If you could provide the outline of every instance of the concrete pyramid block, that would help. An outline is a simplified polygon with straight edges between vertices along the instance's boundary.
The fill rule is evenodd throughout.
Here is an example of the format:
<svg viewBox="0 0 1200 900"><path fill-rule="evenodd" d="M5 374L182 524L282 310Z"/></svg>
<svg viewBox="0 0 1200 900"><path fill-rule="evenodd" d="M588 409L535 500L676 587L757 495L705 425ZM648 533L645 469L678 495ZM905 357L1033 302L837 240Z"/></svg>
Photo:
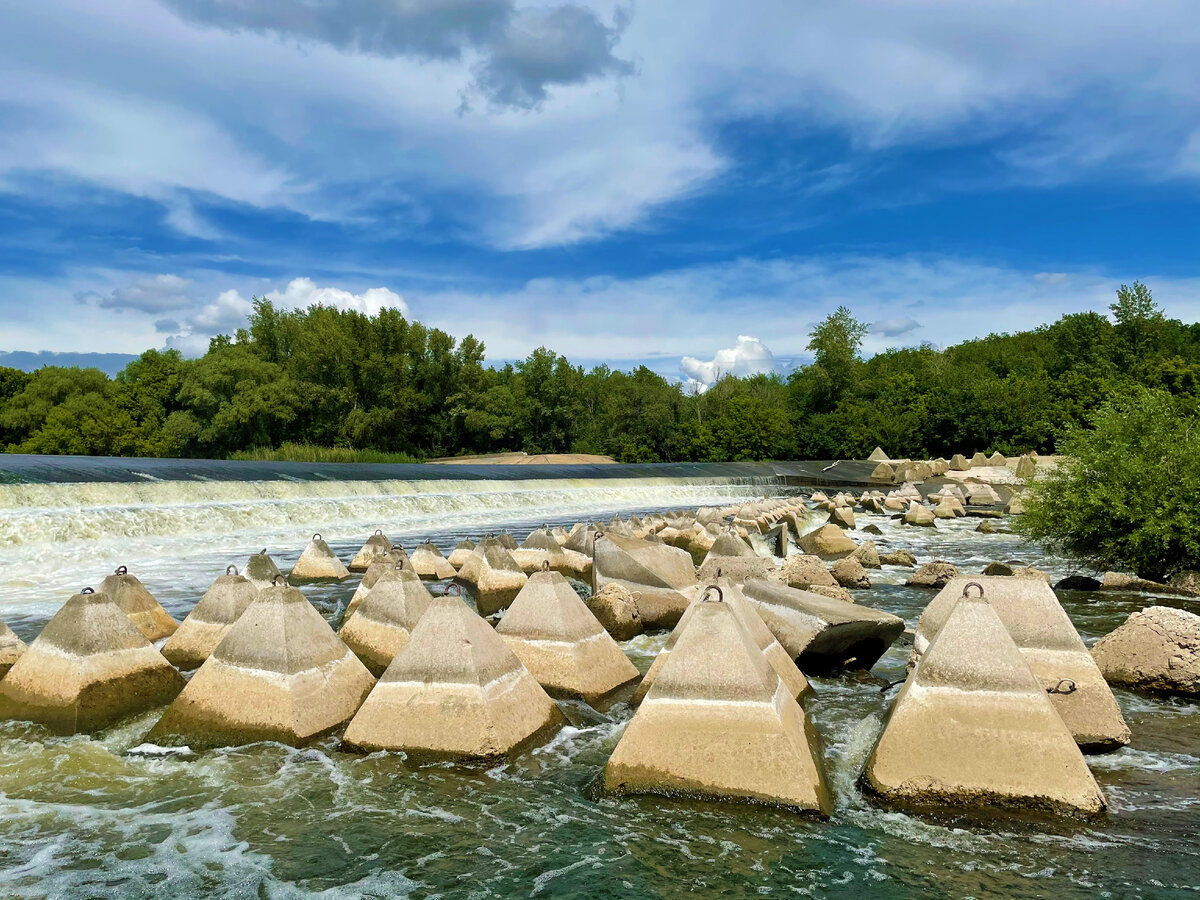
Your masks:
<svg viewBox="0 0 1200 900"><path fill-rule="evenodd" d="M481 616L491 615L510 604L527 581L527 577L499 538L489 537L481 541L458 573L457 578L461 581L473 585L476 605Z"/></svg>
<svg viewBox="0 0 1200 900"><path fill-rule="evenodd" d="M885 463L889 461L889 456L881 449L883 448L877 446L867 458L868 461L880 463Z"/></svg>
<svg viewBox="0 0 1200 900"><path fill-rule="evenodd" d="M563 549L545 528L532 531L518 549L511 551L512 556L525 573L530 574L542 571L545 563L552 571L567 572L566 559Z"/></svg>
<svg viewBox="0 0 1200 900"><path fill-rule="evenodd" d="M646 629L674 627L690 602L684 591L696 587L697 579L691 555L677 548L636 538L605 532L595 540L593 551L593 593L598 593L606 584L615 583L638 595L638 609Z"/></svg>
<svg viewBox="0 0 1200 900"><path fill-rule="evenodd" d="M566 580L560 573L547 570L532 575L497 626L496 631L542 687L550 694L582 699L594 704L622 686L638 678L639 672Z"/></svg>
<svg viewBox="0 0 1200 900"><path fill-rule="evenodd" d="M801 671L816 674L823 674L844 669L869 670L905 630L904 620L895 615L763 579L751 579L742 586L743 594Z"/></svg>
<svg viewBox="0 0 1200 900"><path fill-rule="evenodd" d="M343 619L348 618L368 595L378 581L383 577L403 568L411 568L411 562L401 548L396 547L385 557L374 562L363 575L343 615Z"/></svg>
<svg viewBox="0 0 1200 900"><path fill-rule="evenodd" d="M506 755L565 723L561 712L500 636L460 599L449 595L435 598L418 623L405 647L398 653L347 728L343 743L348 748L367 752L385 749L441 757L488 758Z"/></svg>
<svg viewBox="0 0 1200 900"><path fill-rule="evenodd" d="M285 584L282 577L277 584L259 593L151 731L146 740L163 744L186 744L195 748L273 741L299 747L340 727L354 715L375 682L373 676L298 589Z"/></svg>
<svg viewBox="0 0 1200 900"><path fill-rule="evenodd" d="M106 576L97 593L107 594L142 632L146 639L152 642L170 636L178 627L178 623L164 609L136 576L129 574L126 566L120 566L113 575Z"/></svg>
<svg viewBox="0 0 1200 900"><path fill-rule="evenodd" d="M590 558L593 553L593 546L597 535L601 530L591 523L584 524L580 523L573 528L569 537L563 545L564 549L571 550L585 554Z"/></svg>
<svg viewBox="0 0 1200 900"><path fill-rule="evenodd" d="M25 643L4 623L0 621L0 679L10 670L12 666L27 648Z"/></svg>
<svg viewBox="0 0 1200 900"><path fill-rule="evenodd" d="M454 578L457 573L455 569L436 546L430 541L426 541L415 549L410 558L412 568L419 577L441 580Z"/></svg>
<svg viewBox="0 0 1200 900"><path fill-rule="evenodd" d="M120 719L171 701L184 685L184 679L153 646L109 595L88 589L67 601L13 665L0 683L0 717L38 722L61 734L97 731Z"/></svg>
<svg viewBox="0 0 1200 900"><path fill-rule="evenodd" d="M456 570L460 570L476 547L475 543L468 539L464 539L454 549L448 559L449 564Z"/></svg>
<svg viewBox="0 0 1200 900"><path fill-rule="evenodd" d="M1016 645L1053 704L1084 752L1113 750L1130 742L1130 732L1110 688L1051 587L1040 578L1019 578L1000 576L960 576L950 580L921 614L914 638L912 661L918 663L948 619L954 607L960 603L964 587L970 583L982 584L986 599Z"/></svg>
<svg viewBox="0 0 1200 900"><path fill-rule="evenodd" d="M732 609L743 629L764 656L793 698L801 701L813 693L811 685L741 591L740 586L731 580L719 578L715 583L725 603ZM653 685L675 645L699 607L699 603L692 603L671 633L635 692L633 704L641 703ZM702 598L713 588L707 586Z"/></svg>
<svg viewBox="0 0 1200 900"><path fill-rule="evenodd" d="M162 648L162 654L173 664L184 669L192 669L202 665L228 631L259 593L259 589L248 579L240 575L235 566L229 566L225 574L217 578Z"/></svg>
<svg viewBox="0 0 1200 900"><path fill-rule="evenodd" d="M864 786L887 801L907 804L992 805L1091 814L1104 810L1106 802L1071 734L994 609L984 599L970 598L958 601L893 702L881 736L868 761L863 778Z"/></svg>
<svg viewBox="0 0 1200 900"><path fill-rule="evenodd" d="M818 737L809 720L743 626L732 606L721 601L699 601L640 707L626 729L604 770L604 788L615 793L647 793L747 800L776 804L826 815L833 809Z"/></svg>
<svg viewBox="0 0 1200 900"><path fill-rule="evenodd" d="M338 635L376 676L381 674L407 642L420 617L434 599L415 572L409 568L394 568L381 576L358 606L345 617Z"/></svg>
<svg viewBox="0 0 1200 900"><path fill-rule="evenodd" d="M392 541L380 530L376 530L367 540L355 556L348 567L349 572L365 572L374 561L385 556L393 547Z"/></svg>
<svg viewBox="0 0 1200 900"><path fill-rule="evenodd" d="M314 535L294 566L288 580L294 584L310 581L335 580L343 580L349 576L349 571L319 534Z"/></svg>
<svg viewBox="0 0 1200 900"><path fill-rule="evenodd" d="M258 554L251 555L242 573L250 581L260 590L271 586L275 582L275 577L282 574L264 547Z"/></svg>

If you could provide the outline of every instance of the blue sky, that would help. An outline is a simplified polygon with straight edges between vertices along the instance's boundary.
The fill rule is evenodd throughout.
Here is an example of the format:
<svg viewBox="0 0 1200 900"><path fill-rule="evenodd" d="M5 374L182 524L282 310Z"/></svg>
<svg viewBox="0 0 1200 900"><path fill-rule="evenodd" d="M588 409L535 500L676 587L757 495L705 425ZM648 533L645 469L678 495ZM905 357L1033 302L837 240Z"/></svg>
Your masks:
<svg viewBox="0 0 1200 900"><path fill-rule="evenodd" d="M504 0L119 0L0 1L0 351L136 352L157 345L199 352L212 334L235 328L255 294L292 306L318 301L371 311L388 304L457 335L475 332L495 360L519 358L543 343L583 363L648 364L669 377L709 380L715 372L784 369L803 357L809 328L841 303L872 324L866 350L928 341L941 346L984 333L1032 327L1072 311L1106 308L1118 283L1144 279L1170 314L1194 322L1200 313L1200 6L1193 2L946 0L728 3L672 0L525 4Z"/></svg>

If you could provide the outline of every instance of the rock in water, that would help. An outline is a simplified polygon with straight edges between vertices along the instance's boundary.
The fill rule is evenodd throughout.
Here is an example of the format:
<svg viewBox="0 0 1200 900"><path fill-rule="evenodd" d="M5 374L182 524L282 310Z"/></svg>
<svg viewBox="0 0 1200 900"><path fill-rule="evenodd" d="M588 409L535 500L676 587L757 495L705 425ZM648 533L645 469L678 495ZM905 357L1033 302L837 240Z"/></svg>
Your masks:
<svg viewBox="0 0 1200 900"><path fill-rule="evenodd" d="M185 744L194 748L273 741L299 747L339 728L351 718L373 686L374 678L299 590L284 583L282 577L276 585L260 592L151 731L146 740L162 744Z"/></svg>
<svg viewBox="0 0 1200 900"><path fill-rule="evenodd" d="M934 588L943 588L950 580L958 575L958 571L956 567L946 561L934 561L921 566L906 583L907 586L912 586Z"/></svg>
<svg viewBox="0 0 1200 900"><path fill-rule="evenodd" d="M1092 592L1100 590L1101 586L1101 582L1094 578L1088 576L1076 575L1069 575L1062 579L1053 586L1056 591L1061 590L1084 591Z"/></svg>
<svg viewBox="0 0 1200 900"><path fill-rule="evenodd" d="M870 588L871 583L863 566L853 555L834 562L831 568L831 573L840 586L847 588L865 589Z"/></svg>
<svg viewBox="0 0 1200 900"><path fill-rule="evenodd" d="M977 806L994 805L1096 815L1105 808L1105 800L1071 735L995 611L982 599L964 599L954 604L946 621L894 700L882 733L869 759L863 777L864 786L890 803Z"/></svg>
<svg viewBox="0 0 1200 900"><path fill-rule="evenodd" d="M292 569L288 580L294 584L310 581L335 580L343 580L349 576L349 571L319 534L314 535Z"/></svg>
<svg viewBox="0 0 1200 900"><path fill-rule="evenodd" d="M593 591L597 592L609 583L617 583L636 594L639 612L645 629L674 627L689 604L689 598L681 592L698 584L691 555L677 548L606 532L595 541L593 554Z"/></svg>
<svg viewBox="0 0 1200 900"><path fill-rule="evenodd" d="M527 581L527 577L499 538L489 537L481 541L457 575L459 580L473 585L476 606L481 616L492 615L510 604Z"/></svg>
<svg viewBox="0 0 1200 900"><path fill-rule="evenodd" d="M914 638L912 658L918 665L956 605L960 604L965 586L971 583L982 585L991 610L997 615L1043 689L1047 691L1054 707L1084 752L1102 752L1115 749L1130 742L1130 733L1113 695L1071 621L1048 584L1040 579L1001 576L987 577L953 577L921 614Z"/></svg>
<svg viewBox="0 0 1200 900"><path fill-rule="evenodd" d="M476 547L475 543L468 539L464 539L455 548L448 559L451 566L456 570L460 570Z"/></svg>
<svg viewBox="0 0 1200 900"><path fill-rule="evenodd" d="M383 574L356 608L344 618L338 635L376 677L381 675L398 652L405 646L420 617L432 603L433 598L417 574L408 568L394 568L391 572Z"/></svg>
<svg viewBox="0 0 1200 900"><path fill-rule="evenodd" d="M365 572L374 561L385 556L393 547L392 543L381 530L377 530L364 544L353 559L348 568L352 572Z"/></svg>
<svg viewBox="0 0 1200 900"><path fill-rule="evenodd" d="M144 586L137 577L130 574L125 566L120 566L115 572L104 579L98 592L109 596L141 631L148 641L157 641L174 633L179 624L172 618Z"/></svg>
<svg viewBox="0 0 1200 900"><path fill-rule="evenodd" d="M1106 679L1111 683L1130 687L1190 696L1200 695L1200 616L1176 608L1153 606L1131 614L1124 624L1092 646L1091 654Z"/></svg>
<svg viewBox="0 0 1200 900"><path fill-rule="evenodd" d="M857 549L857 545L837 525L825 524L819 528L800 536L798 540L799 545L805 554L815 555L823 559L835 559L850 555Z"/></svg>
<svg viewBox="0 0 1200 900"><path fill-rule="evenodd" d="M864 569L881 569L881 560L876 546L873 541L869 540L861 544L852 555L852 558L856 559Z"/></svg>
<svg viewBox="0 0 1200 900"><path fill-rule="evenodd" d="M635 595L619 584L610 582L585 602L587 607L615 640L622 641L628 640L644 632Z"/></svg>
<svg viewBox="0 0 1200 900"><path fill-rule="evenodd" d="M727 602L703 600L691 607L689 619L641 706L628 725L604 770L604 788L615 793L648 793L748 800L783 805L828 816L832 809L832 798L824 770L818 734Z"/></svg>
<svg viewBox="0 0 1200 900"><path fill-rule="evenodd" d="M582 699L593 705L614 691L639 677L639 672L561 574L547 570L532 575L498 625L496 631L544 689L552 695Z"/></svg>
<svg viewBox="0 0 1200 900"><path fill-rule="evenodd" d="M766 580L750 580L742 587L743 594L801 671L816 674L823 674L844 669L869 670L905 630L904 620L897 616L805 590L791 588Z"/></svg>
<svg viewBox="0 0 1200 900"><path fill-rule="evenodd" d="M812 687L773 633L765 624L753 605L747 599L736 584L724 580L716 585L723 600L733 611L744 632L764 656L792 698L802 700L813 692ZM699 608L700 603L693 603L688 609L675 627L634 694L633 700L634 704L640 703L650 690L668 658L672 649L688 626L688 622ZM705 597L709 595L711 587L706 589Z"/></svg>
<svg viewBox="0 0 1200 900"><path fill-rule="evenodd" d="M441 580L454 578L457 573L455 569L436 546L430 541L426 541L415 549L410 558L412 569L420 577Z"/></svg>
<svg viewBox="0 0 1200 900"><path fill-rule="evenodd" d="M490 758L506 755L564 724L562 713L497 633L459 598L446 596L436 598L422 617L403 650L398 653L347 728L343 744L349 749L368 752L384 749L401 750L411 753L464 758Z"/></svg>
<svg viewBox="0 0 1200 900"><path fill-rule="evenodd" d="M109 595L89 588L67 601L0 681L0 717L38 722L60 734L97 731L125 717L169 702L182 689L185 680L152 645Z"/></svg>
<svg viewBox="0 0 1200 900"><path fill-rule="evenodd" d="M0 679L7 673L27 648L24 642L4 623L0 621Z"/></svg>
<svg viewBox="0 0 1200 900"><path fill-rule="evenodd" d="M224 575L218 577L162 648L162 654L173 664L184 669L193 669L203 664L230 628L259 593L259 589L248 579L240 575L235 566L229 566Z"/></svg>
<svg viewBox="0 0 1200 900"><path fill-rule="evenodd" d="M881 564L913 568L916 566L916 557L908 550L900 549L880 554L880 558Z"/></svg>
<svg viewBox="0 0 1200 900"><path fill-rule="evenodd" d="M250 557L243 572L244 577L251 581L257 589L261 590L271 586L274 582L276 576L281 574L279 569L269 556L265 548L261 552Z"/></svg>

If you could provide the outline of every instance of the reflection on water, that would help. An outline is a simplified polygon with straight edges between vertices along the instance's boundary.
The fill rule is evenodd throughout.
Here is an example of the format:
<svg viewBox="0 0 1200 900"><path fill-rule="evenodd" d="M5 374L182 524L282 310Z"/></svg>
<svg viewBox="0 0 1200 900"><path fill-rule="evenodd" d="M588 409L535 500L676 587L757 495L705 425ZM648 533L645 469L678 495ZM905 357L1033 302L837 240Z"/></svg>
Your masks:
<svg viewBox="0 0 1200 900"><path fill-rule="evenodd" d="M590 789L632 712L622 703L599 714L578 703L565 710L572 724L546 744L502 765L410 764L401 754L342 755L332 740L301 750L269 744L191 755L136 749L157 715L148 714L93 737L57 738L25 723L0 724L0 895L19 897L608 897L743 896L874 897L1195 897L1200 874L1200 705L1117 693L1135 737L1132 747L1089 760L1111 803L1111 815L1100 824L982 817L917 817L872 806L855 785L893 693L880 688L903 677L907 646L896 646L868 677L818 678L810 711L823 739L839 807L829 823L760 807L640 799L591 799ZM764 491L751 485L681 483L505 492L501 504L395 513L395 494L281 498L223 497L220 513L126 507L120 516L174 516L172 528L120 539L95 508L77 508L75 531L8 543L0 553L0 615L27 641L70 593L125 562L179 618L223 569L267 544L285 572L313 529L325 533L344 560L377 525L408 546L429 535L447 553L462 536L508 526L521 537L534 526L709 502L731 502ZM1012 535L978 536L973 519L942 525L936 530L902 528L881 516L859 515L859 526L878 525L880 547L912 549L921 561L946 558L973 572L995 559L1017 559L1061 576L1069 567ZM1089 643L1150 602L1145 596L1069 594L1063 603ZM874 588L856 594L861 602L902 615L911 627L932 593L902 586L909 570L890 568L872 574ZM334 625L356 584L354 580L304 590ZM646 671L666 635L643 635L623 645L640 670ZM8 508L28 524L52 513Z"/></svg>

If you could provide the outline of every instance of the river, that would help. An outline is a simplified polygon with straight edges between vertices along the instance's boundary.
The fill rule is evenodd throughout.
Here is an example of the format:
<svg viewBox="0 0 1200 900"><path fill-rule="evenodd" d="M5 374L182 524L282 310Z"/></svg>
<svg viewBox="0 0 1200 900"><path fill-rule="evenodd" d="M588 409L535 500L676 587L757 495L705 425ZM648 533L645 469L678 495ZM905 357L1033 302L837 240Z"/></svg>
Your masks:
<svg viewBox="0 0 1200 900"><path fill-rule="evenodd" d="M986 815L917 816L876 806L862 797L855 783L904 668L908 646L895 646L868 676L812 679L818 694L807 708L823 738L838 807L827 823L762 806L598 797L590 790L632 713L622 704L600 714L580 703L562 703L571 725L545 744L499 765L411 764L398 754L348 755L331 739L301 750L267 744L196 754L166 754L141 745L156 712L94 735L57 738L30 724L0 722L0 895L7 897L335 898L703 897L1196 897L1200 892L1200 703L1115 692L1134 734L1131 747L1088 759L1111 805L1106 819L1094 823ZM0 570L0 617L28 642L68 596L124 563L181 620L215 577L265 546L286 572L313 531L320 531L346 562L377 526L408 547L429 536L447 553L463 537L507 528L520 539L533 527L707 504L724 504L788 491L769 471L695 468L685 472L623 467L603 474L498 470L436 474L357 472L351 477L222 465L187 478L137 462L53 472L26 465L0 472ZM881 516L858 515L858 527L876 523L880 548L908 548L923 562L940 557L975 572L994 559L1019 559L1061 577L1072 567L1011 534L978 535L972 518L929 529L902 528ZM1189 608L1187 601L1138 595L1061 594L1064 606L1089 644L1152 602ZM885 567L858 601L901 615L912 625L932 593L902 586L909 570ZM304 591L335 627L358 579ZM666 637L664 633L640 636L622 646L644 672Z"/></svg>

